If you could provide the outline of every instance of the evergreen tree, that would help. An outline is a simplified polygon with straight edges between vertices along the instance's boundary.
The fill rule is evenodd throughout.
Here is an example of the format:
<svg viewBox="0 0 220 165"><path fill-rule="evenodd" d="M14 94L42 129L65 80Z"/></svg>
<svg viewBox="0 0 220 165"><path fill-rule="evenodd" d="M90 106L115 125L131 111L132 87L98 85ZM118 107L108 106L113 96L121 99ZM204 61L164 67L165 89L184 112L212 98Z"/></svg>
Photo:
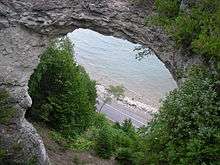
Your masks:
<svg viewBox="0 0 220 165"><path fill-rule="evenodd" d="M73 58L73 49L70 41L66 37L65 39L61 39L51 44L43 54L39 65L31 77L29 84L29 92L32 98L33 102L32 108L29 112L28 116L35 120L40 121L46 122L49 126L58 130L62 132L66 135L76 134L84 130L91 124L94 112L95 112L95 105L96 95L95 82L90 80L89 76L81 66L77 65Z"/></svg>

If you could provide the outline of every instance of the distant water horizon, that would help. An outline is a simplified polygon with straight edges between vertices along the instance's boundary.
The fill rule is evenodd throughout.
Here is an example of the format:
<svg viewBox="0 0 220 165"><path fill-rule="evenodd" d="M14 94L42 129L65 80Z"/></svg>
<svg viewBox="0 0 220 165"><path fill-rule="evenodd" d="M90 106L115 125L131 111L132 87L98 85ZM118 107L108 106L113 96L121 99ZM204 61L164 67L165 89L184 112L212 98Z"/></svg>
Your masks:
<svg viewBox="0 0 220 165"><path fill-rule="evenodd" d="M152 106L153 107L158 107L160 100L164 98L168 92L176 88L177 86L171 75L167 69L161 61L153 54L147 56L140 61L135 58L136 53L138 53L133 50L139 45L124 40L109 36L105 36L91 30L85 29L78 29L73 32L68 34L68 36L74 44L75 56L76 60L80 65L84 66L87 72L88 72L92 79L96 80L97 82L106 86L113 85L122 85L125 87L127 95L130 97L138 98L142 102Z"/></svg>

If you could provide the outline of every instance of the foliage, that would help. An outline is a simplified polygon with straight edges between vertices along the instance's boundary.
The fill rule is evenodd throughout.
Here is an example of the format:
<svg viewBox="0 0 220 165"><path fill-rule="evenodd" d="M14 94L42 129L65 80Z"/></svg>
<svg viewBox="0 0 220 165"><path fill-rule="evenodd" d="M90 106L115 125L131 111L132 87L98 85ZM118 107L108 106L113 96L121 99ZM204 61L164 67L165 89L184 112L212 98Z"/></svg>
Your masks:
<svg viewBox="0 0 220 165"><path fill-rule="evenodd" d="M109 127L105 127L107 128L101 128L99 132L98 139L97 137L95 152L96 150L97 155L101 157L102 158L106 159L110 158L113 154L114 150L114 137L113 133L114 133L112 129Z"/></svg>
<svg viewBox="0 0 220 165"><path fill-rule="evenodd" d="M163 103L160 112L148 128L147 135L145 138L147 147L145 161L149 164L196 164L215 164L219 161L220 143L219 135L220 129L220 120L219 116L220 112L220 102L217 97L217 94L213 88L215 78L207 72L202 69L194 68L189 74L189 79L179 88L170 93L170 94Z"/></svg>
<svg viewBox="0 0 220 165"><path fill-rule="evenodd" d="M119 163L119 164L124 165L128 165L126 164L132 165L133 163L133 153L131 149L129 148L120 148L117 150L116 159Z"/></svg>
<svg viewBox="0 0 220 165"><path fill-rule="evenodd" d="M95 139L96 144L96 148L95 148L97 155L98 155L103 158L108 158L116 154L117 154L117 150L120 148L127 148L132 147L132 146L134 143L134 136L131 136L131 134L130 130L135 131L133 132L136 133L135 129L133 130L133 128L132 123L130 126L130 121L128 120L127 119L122 126L121 126L117 124L112 126L112 125L105 126L100 129L99 130L98 135Z"/></svg>
<svg viewBox="0 0 220 165"><path fill-rule="evenodd" d="M125 132L129 134L132 133L136 132L135 131L135 129L133 125L132 124L131 120L130 119L126 119L122 124L122 126L120 126L120 130L121 129Z"/></svg>
<svg viewBox="0 0 220 165"><path fill-rule="evenodd" d="M95 103L96 95L95 82L91 81L89 77L85 71L81 66L77 65L73 59L72 46L69 40L65 38L66 39L61 39L51 44L43 54L40 63L31 78L29 82L29 92L33 100L33 104L31 109L28 115L34 120L46 122L49 126L61 132L67 136L72 136L77 134L83 131L90 126L95 109Z"/></svg>
<svg viewBox="0 0 220 165"><path fill-rule="evenodd" d="M5 90L0 90L0 111L1 109L0 118L0 124L7 124L12 118L15 113L15 109L14 109L12 104L9 99L9 93Z"/></svg>
<svg viewBox="0 0 220 165"><path fill-rule="evenodd" d="M151 17L153 18L148 18L148 24L150 22L154 24L164 26L167 31L177 43L177 46L186 48L196 54L202 55L209 59L213 57L219 61L220 59L220 16L220 0L202 0L197 3L193 5L187 10L181 11L179 10L180 2L179 0L156 0L156 8L158 15Z"/></svg>
<svg viewBox="0 0 220 165"><path fill-rule="evenodd" d="M116 86L110 85L108 90L109 90L110 93L117 99L122 98L120 97L124 97L124 91L125 93L123 85L118 85Z"/></svg>
<svg viewBox="0 0 220 165"><path fill-rule="evenodd" d="M126 120L120 125L117 123L112 126L104 127L99 131L98 136L95 140L96 142L96 154L103 158L110 158L111 156L115 156L115 158L122 164L127 164L125 163L129 162L132 164L139 164L136 162L140 162L142 159L144 154L143 149L144 149L143 140L142 138L135 129L132 124L130 120Z"/></svg>
<svg viewBox="0 0 220 165"><path fill-rule="evenodd" d="M133 148L119 148L116 153L116 158L115 158L118 162L121 165L140 165L144 163L142 161L144 156L143 152L135 152L131 149Z"/></svg>
<svg viewBox="0 0 220 165"><path fill-rule="evenodd" d="M179 9L180 1L178 0L156 0L155 3L157 11L158 12L160 16L164 16L170 18L174 17L179 13Z"/></svg>
<svg viewBox="0 0 220 165"><path fill-rule="evenodd" d="M117 100L124 97L124 93L125 91L123 85L118 85L116 86L110 85L109 88L108 88L106 93L104 93L103 99L103 103L100 108L99 111L100 113L105 104L110 103L112 102L113 98L117 99Z"/></svg>
<svg viewBox="0 0 220 165"><path fill-rule="evenodd" d="M187 14L183 14L177 17L172 25L169 30L170 30L171 35L175 38L177 45L190 46L190 45L192 41L195 37L195 36L199 30L199 22L188 15Z"/></svg>
<svg viewBox="0 0 220 165"><path fill-rule="evenodd" d="M110 123L109 122L104 115L105 114L101 114L99 113L95 115L94 114L94 119L92 125L94 127L98 129L102 128L103 127L110 126Z"/></svg>
<svg viewBox="0 0 220 165"><path fill-rule="evenodd" d="M95 150L96 154L102 158L107 159L113 157L122 165L129 164L133 165L152 164L172 164L170 165L183 164L217 164L219 158L218 156L220 146L219 131L220 120L219 116L220 112L220 102L215 91L214 85L216 78L211 74L205 70L200 68L193 68L188 74L188 78L182 86L169 94L163 102L160 112L150 124L149 126L136 131L130 120L126 120L121 124L117 123L113 125L109 124L106 118L102 114L97 114L91 127L85 132L74 139L68 139L67 147L82 151ZM61 137L57 136L58 141L62 141Z"/></svg>
<svg viewBox="0 0 220 165"><path fill-rule="evenodd" d="M61 145L64 146L67 144L67 139L64 138L62 134L56 131L50 131L49 134L49 136L52 140Z"/></svg>
<svg viewBox="0 0 220 165"><path fill-rule="evenodd" d="M91 140L86 138L87 137L81 136L77 137L79 138L74 139L73 143L69 146L71 149L79 151L88 151L94 148L95 144L94 141Z"/></svg>

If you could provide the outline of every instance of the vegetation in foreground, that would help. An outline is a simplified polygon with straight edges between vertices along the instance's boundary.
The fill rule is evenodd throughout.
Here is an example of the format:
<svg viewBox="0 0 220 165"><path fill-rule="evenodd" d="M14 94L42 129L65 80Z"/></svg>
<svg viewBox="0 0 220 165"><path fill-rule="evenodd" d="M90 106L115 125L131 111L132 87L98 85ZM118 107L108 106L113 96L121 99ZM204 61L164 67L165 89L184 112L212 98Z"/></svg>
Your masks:
<svg viewBox="0 0 220 165"><path fill-rule="evenodd" d="M181 0L156 0L155 3L156 15L147 18L146 24L151 25L162 26L165 30L175 42L178 49L182 49L186 55L195 56L200 56L204 58L206 62L213 66L215 71L218 76L218 80L220 79L220 0L203 0L195 1L187 9L181 9ZM218 86L220 86L220 84L218 81Z"/></svg>
<svg viewBox="0 0 220 165"><path fill-rule="evenodd" d="M188 10L181 10L180 5L180 0L156 0L155 4L156 6L157 15L152 17L150 22L156 25L162 25L172 37L176 41L176 45L190 51L195 54L202 55L209 59L214 58L219 61L220 56L220 19L219 21L220 15L220 0L201 0L196 3L191 5Z"/></svg>
<svg viewBox="0 0 220 165"><path fill-rule="evenodd" d="M188 80L179 88L170 93L164 101L157 116L146 128L135 129L129 120L120 125L119 123L112 124L102 115L95 112L95 101L96 97L95 90L95 83L89 79L88 75L73 60L70 42L65 39L57 42L49 47L42 58L39 66L33 75L29 85L31 95L33 99L33 106L29 114L32 120L45 123L51 130L50 137L59 144L74 151L83 151L94 152L100 157L106 159L114 158L120 164L125 165L166 164L174 165L179 164L185 165L190 164L217 165L219 161L220 143L219 135L220 131L220 120L219 116L220 112L220 105L219 96L215 90L214 85L216 81L216 77L204 69L198 67L192 68L188 75Z"/></svg>
<svg viewBox="0 0 220 165"><path fill-rule="evenodd" d="M108 103L111 103L113 99L120 100L118 99L123 99L125 95L125 93L124 95L125 91L123 85L115 85L117 86L110 85L107 89L107 90L103 95L101 99L102 99L102 103L101 106L98 111L101 112L102 108ZM96 102L99 104L100 104L100 101Z"/></svg>
<svg viewBox="0 0 220 165"><path fill-rule="evenodd" d="M41 61L39 65L32 76L29 82L29 93L33 100L33 104L27 116L35 120L45 122L49 127L54 129L60 132L66 136L74 136L86 130L92 123L95 114L96 92L95 86L95 82L91 80L88 75L82 67L76 64L73 58L73 53L71 42L67 39L61 39L60 41L56 41L49 46L42 56Z"/></svg>

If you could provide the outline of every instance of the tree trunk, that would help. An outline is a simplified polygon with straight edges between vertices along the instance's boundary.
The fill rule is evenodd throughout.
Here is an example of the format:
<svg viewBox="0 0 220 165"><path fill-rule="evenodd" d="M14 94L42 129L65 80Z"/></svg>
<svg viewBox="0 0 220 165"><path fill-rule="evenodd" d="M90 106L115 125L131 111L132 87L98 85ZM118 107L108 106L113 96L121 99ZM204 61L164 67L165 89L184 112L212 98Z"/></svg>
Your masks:
<svg viewBox="0 0 220 165"><path fill-rule="evenodd" d="M107 102L103 102L102 106L100 107L99 112L100 113L102 109Z"/></svg>

